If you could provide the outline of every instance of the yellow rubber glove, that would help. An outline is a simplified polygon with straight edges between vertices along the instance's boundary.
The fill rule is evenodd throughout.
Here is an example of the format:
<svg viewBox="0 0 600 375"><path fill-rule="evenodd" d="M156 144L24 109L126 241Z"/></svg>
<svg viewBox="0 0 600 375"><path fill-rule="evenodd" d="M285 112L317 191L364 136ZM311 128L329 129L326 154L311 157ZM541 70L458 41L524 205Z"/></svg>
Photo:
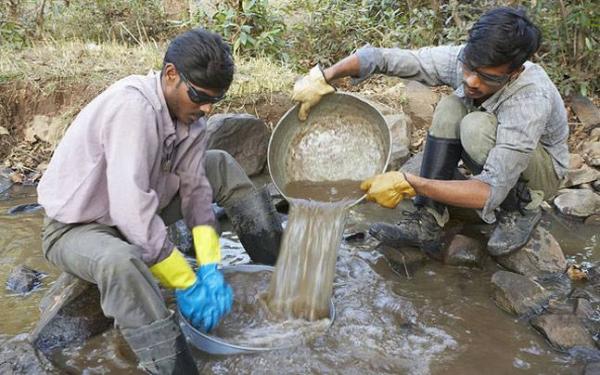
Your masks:
<svg viewBox="0 0 600 375"><path fill-rule="evenodd" d="M298 117L301 121L305 121L309 114L310 109L320 101L322 97L335 91L334 87L327 83L320 67L317 65L309 71L309 74L295 82L291 99L300 103L300 108L298 113Z"/></svg>
<svg viewBox="0 0 600 375"><path fill-rule="evenodd" d="M384 207L391 208L395 208L401 200L416 196L416 191L405 178L404 173L393 171L382 174L376 175L362 182L360 188L365 191L367 200L374 201Z"/></svg>
<svg viewBox="0 0 600 375"><path fill-rule="evenodd" d="M168 288L185 289L191 286L195 283L197 278L192 269L178 249L175 247L169 256L158 263L150 267L150 271L162 285Z"/></svg>
<svg viewBox="0 0 600 375"><path fill-rule="evenodd" d="M221 259L219 236L213 227L206 225L201 225L193 228L192 231L192 235L196 252L196 256L199 266L210 264L216 264L220 263Z"/></svg>

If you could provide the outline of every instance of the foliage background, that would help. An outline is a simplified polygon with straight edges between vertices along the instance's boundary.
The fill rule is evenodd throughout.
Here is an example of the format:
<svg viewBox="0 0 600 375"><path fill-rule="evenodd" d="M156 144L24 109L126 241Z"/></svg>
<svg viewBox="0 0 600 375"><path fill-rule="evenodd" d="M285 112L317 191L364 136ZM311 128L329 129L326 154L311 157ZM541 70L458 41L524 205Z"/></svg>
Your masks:
<svg viewBox="0 0 600 375"><path fill-rule="evenodd" d="M203 26L220 33L230 42L236 54L241 57L266 57L291 66L295 70L303 71L316 62L331 64L367 43L377 46L415 48L431 45L462 43L466 38L468 30L481 13L496 5L523 6L543 32L544 44L534 59L544 66L565 96L576 92L595 97L600 89L599 39L600 35L600 2L595 0L573 0L501 1L479 0L466 1L450 0L281 0L277 1L257 0L183 1L177 0L7 0L0 3L0 43L2 47L18 50L29 47L41 41L57 43L76 40L100 43L106 42L132 44L159 43L188 28Z"/></svg>

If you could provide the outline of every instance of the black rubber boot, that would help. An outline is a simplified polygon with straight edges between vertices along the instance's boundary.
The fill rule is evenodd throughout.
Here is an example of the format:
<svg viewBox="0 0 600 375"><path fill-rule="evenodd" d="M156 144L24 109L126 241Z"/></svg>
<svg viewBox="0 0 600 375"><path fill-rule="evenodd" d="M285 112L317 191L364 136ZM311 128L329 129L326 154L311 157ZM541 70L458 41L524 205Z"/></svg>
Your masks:
<svg viewBox="0 0 600 375"><path fill-rule="evenodd" d="M167 318L136 329L120 329L123 336L138 358L140 367L150 374L162 375L171 374L199 374L198 370L184 336L181 331L173 313Z"/></svg>
<svg viewBox="0 0 600 375"><path fill-rule="evenodd" d="M431 213L427 211L425 207L432 207L442 215L445 209L445 205L423 196L417 196L414 201L418 209L414 212L403 211L403 216L397 224L376 223L371 226L369 233L383 243L393 246L407 245L420 247L432 257L438 258L441 250L441 242L442 228ZM428 134L423 157L420 174L422 177L440 180L451 180L455 174L456 168L461 157L462 147L459 139L438 138Z"/></svg>
<svg viewBox="0 0 600 375"><path fill-rule="evenodd" d="M519 249L526 244L541 218L541 209L538 207L532 210L525 210L524 207L531 202L531 197L525 181L519 180L510 192L504 201L500 206L501 210L497 224L489 239L487 246L489 253L493 256L500 256L509 254Z"/></svg>
<svg viewBox="0 0 600 375"><path fill-rule="evenodd" d="M241 243L253 262L269 265L274 265L277 259L283 231L281 220L274 207L267 189L265 187L252 192L224 209L231 222L238 236Z"/></svg>

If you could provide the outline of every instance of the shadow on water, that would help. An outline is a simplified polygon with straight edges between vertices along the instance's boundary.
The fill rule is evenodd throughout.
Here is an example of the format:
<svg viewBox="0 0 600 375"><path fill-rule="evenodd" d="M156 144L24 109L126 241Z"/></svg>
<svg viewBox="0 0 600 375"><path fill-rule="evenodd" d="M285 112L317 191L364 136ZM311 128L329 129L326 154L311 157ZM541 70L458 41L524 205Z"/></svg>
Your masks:
<svg viewBox="0 0 600 375"><path fill-rule="evenodd" d="M429 261L398 273L380 252L376 242L368 236L357 235L344 242L339 249L334 288L337 316L334 324L327 333L293 349L259 354L222 357L195 352L203 373L333 373L356 374L376 373L443 374L498 374L517 373L546 374L571 374L582 372L583 364L565 354L553 350L540 334L526 323L498 309L491 298L490 277L500 267L490 261L481 269L452 267ZM9 199L0 200L0 283L4 286L9 272L15 265L24 264L48 274L41 289L24 296L14 296L2 286L0 294L3 316L0 322L0 341L31 330L39 317L38 305L43 294L59 274L41 255L40 231L42 220L42 212L8 215L7 210L17 205L35 202L35 190L31 187L12 187ZM111 330L89 340L81 346L65 349L54 358L66 370L73 373L124 373L138 373L133 357L117 331ZM556 237L567 257L578 262L590 262L600 260L600 235L598 229L547 212L542 222ZM372 222L382 220L393 221L396 215L394 210L381 209L372 204L360 204L351 210L344 235L364 232ZM243 264L249 261L233 234L226 232L222 241L224 262L228 264ZM490 227L484 225L466 226L463 232L483 239Z"/></svg>

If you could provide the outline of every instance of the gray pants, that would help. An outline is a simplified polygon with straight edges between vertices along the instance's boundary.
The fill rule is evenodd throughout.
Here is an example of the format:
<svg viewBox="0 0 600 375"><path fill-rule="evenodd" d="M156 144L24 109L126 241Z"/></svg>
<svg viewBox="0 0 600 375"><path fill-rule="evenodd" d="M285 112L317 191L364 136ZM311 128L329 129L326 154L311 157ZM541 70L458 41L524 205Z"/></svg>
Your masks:
<svg viewBox="0 0 600 375"><path fill-rule="evenodd" d="M428 132L433 136L441 138L460 139L463 149L473 161L480 165L484 165L490 151L496 143L497 120L494 115L486 112L478 111L469 112L461 100L454 94L441 99L434 112L432 124ZM522 176L526 181L531 193L532 202L527 205L526 209L532 209L538 207L544 199L548 199L555 194L558 189L560 182L556 174L551 157L539 143L531 156L528 167L523 171ZM442 226L448 219L447 212L441 215L435 209L428 209Z"/></svg>
<svg viewBox="0 0 600 375"><path fill-rule="evenodd" d="M141 249L129 243L115 227L95 223L83 224L65 224L46 217L42 235L42 247L46 259L59 268L98 286L101 297L101 305L105 315L115 319L115 323L121 328L138 328L166 318L170 315L156 281L141 257ZM213 190L213 200L223 206L229 205L254 190L254 186L238 163L226 152L215 150L207 151L205 164L206 174ZM160 213L167 226L182 218L180 200L178 196Z"/></svg>

